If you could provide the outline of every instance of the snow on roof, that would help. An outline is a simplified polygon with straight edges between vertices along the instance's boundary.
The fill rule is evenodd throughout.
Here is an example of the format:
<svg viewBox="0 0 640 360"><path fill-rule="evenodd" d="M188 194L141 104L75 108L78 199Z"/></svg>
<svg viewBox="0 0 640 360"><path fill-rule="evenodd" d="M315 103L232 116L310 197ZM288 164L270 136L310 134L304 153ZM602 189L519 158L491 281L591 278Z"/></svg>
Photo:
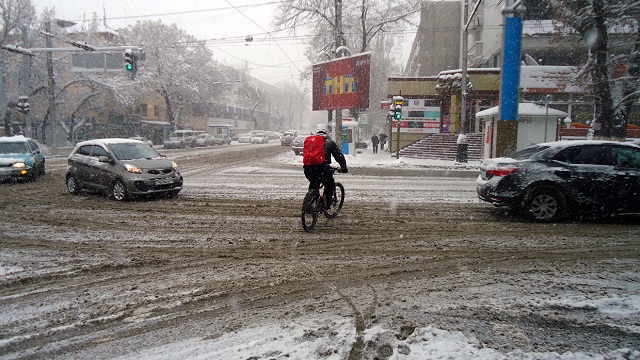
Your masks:
<svg viewBox="0 0 640 360"><path fill-rule="evenodd" d="M555 109L549 107L547 112L547 107L538 105L533 103L520 103L518 107L518 116L542 116L565 117L569 115L565 112ZM476 113L476 117L489 116L494 116L498 115L499 107L497 106Z"/></svg>
<svg viewBox="0 0 640 360"><path fill-rule="evenodd" d="M98 34L107 34L115 38L120 37L120 35L117 31L113 30L107 25L100 21L96 21L92 20L83 20L74 23L70 22L71 25L66 27L67 32L74 33L87 33L90 29L94 32Z"/></svg>
<svg viewBox="0 0 640 360"><path fill-rule="evenodd" d="M586 93L589 91L583 79L578 79L579 68L570 66L521 66L520 85L520 90L528 92L535 92L537 91L547 93L551 92L574 93Z"/></svg>
<svg viewBox="0 0 640 360"><path fill-rule="evenodd" d="M558 33L558 27L566 26L554 20L525 20L523 23L523 36L547 35L556 34Z"/></svg>

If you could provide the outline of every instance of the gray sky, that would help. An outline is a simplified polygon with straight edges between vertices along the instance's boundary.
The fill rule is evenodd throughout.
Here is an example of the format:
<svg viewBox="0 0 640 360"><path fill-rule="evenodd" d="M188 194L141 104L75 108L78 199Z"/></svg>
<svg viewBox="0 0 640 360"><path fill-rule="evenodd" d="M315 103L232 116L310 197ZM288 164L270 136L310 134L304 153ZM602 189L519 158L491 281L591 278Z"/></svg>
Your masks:
<svg viewBox="0 0 640 360"><path fill-rule="evenodd" d="M249 62L250 75L267 82L278 82L292 77L297 80L298 69L302 70L308 63L303 54L303 48L299 40L294 39L286 32L275 32L268 34L272 29L271 20L274 7L274 0L253 0L206 1L190 0L171 1L161 0L72 0L32 0L38 14L46 8L55 8L56 18L74 21L92 18L94 13L100 18L106 17L108 26L114 30L133 24L139 20L159 20L167 24L175 24L181 29L201 40L207 40L208 47L213 51L215 60L234 67L240 67L245 59ZM254 41L249 43L244 40L247 35L253 35Z"/></svg>

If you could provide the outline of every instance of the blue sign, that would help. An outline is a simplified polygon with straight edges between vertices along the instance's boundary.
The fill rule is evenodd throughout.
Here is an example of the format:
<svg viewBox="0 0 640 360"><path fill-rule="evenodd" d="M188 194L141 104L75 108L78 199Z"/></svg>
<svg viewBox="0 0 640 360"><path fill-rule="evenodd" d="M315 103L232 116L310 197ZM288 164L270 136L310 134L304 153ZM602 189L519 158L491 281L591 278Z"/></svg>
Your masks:
<svg viewBox="0 0 640 360"><path fill-rule="evenodd" d="M520 62L522 31L522 17L507 17L505 20L504 55L501 86L501 120L517 120L520 72Z"/></svg>

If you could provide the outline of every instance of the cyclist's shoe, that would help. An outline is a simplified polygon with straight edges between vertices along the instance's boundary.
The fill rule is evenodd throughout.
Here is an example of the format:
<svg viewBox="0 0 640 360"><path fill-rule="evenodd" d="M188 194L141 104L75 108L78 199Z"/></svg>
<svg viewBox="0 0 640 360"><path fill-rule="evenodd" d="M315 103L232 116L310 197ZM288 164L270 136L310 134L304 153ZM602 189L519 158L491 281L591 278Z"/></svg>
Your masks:
<svg viewBox="0 0 640 360"><path fill-rule="evenodd" d="M333 203L332 199L325 199L324 204L325 202L325 210L329 210L332 207Z"/></svg>

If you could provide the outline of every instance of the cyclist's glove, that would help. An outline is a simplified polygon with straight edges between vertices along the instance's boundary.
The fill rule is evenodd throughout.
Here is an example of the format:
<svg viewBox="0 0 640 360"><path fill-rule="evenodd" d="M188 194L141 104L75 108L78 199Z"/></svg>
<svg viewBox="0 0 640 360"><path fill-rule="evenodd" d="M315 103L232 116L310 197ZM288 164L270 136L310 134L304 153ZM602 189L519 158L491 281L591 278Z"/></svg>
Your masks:
<svg viewBox="0 0 640 360"><path fill-rule="evenodd" d="M345 167L343 168L341 168L339 172L342 173L348 173L348 169Z"/></svg>

